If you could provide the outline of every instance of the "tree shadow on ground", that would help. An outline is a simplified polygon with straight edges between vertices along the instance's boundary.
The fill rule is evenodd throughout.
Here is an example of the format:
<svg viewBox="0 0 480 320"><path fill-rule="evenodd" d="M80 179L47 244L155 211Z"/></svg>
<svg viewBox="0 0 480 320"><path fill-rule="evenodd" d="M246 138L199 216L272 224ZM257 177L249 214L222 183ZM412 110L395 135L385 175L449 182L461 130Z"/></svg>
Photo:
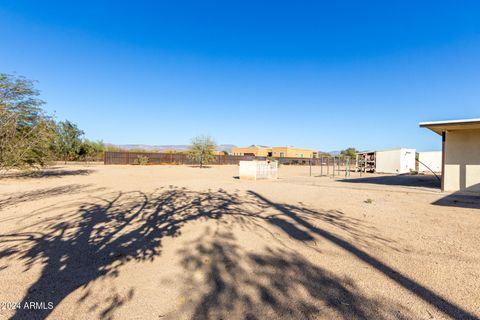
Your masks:
<svg viewBox="0 0 480 320"><path fill-rule="evenodd" d="M90 185L69 184L65 186L39 189L31 191L20 193L14 194L0 200L0 210L7 208L7 207L17 205L21 203L34 201L39 200L43 200L47 198L62 195L76 193L84 189Z"/></svg>
<svg viewBox="0 0 480 320"><path fill-rule="evenodd" d="M379 185L400 186L421 188L440 189L441 185L439 179L432 175L390 175L386 176L382 176L366 177L358 178L344 179L338 180L339 182L354 183L376 184Z"/></svg>
<svg viewBox="0 0 480 320"><path fill-rule="evenodd" d="M274 208L288 217L298 226L302 227L313 235L317 235L344 250L375 269L419 298L434 307L439 311L450 317L458 319L479 319L475 315L455 304L414 280L400 273L394 269L365 251L354 241L348 241L337 235L324 229L318 227L310 221L312 217L316 212L306 208L284 204L275 203L255 192L249 191L251 195L255 196L258 200L266 205Z"/></svg>
<svg viewBox="0 0 480 320"><path fill-rule="evenodd" d="M21 304L30 301L41 301L52 302L55 307L59 305L65 297L80 287L86 288L90 283L100 278L117 276L121 266L131 260L151 261L162 252L162 237L176 237L180 235L182 226L188 222L201 218L208 219L217 219L224 214L241 214L244 201L237 196L233 196L223 191L213 192L195 192L177 188L172 188L165 190L159 190L153 193L133 192L108 194L90 203L83 203L78 210L34 224L22 231L0 235L1 258L22 260L26 271L36 264L43 264L42 272L37 281L30 286ZM17 309L12 319L45 319L53 310L39 310ZM116 307L127 301L114 296L105 301L107 307L102 312L102 318L112 318ZM88 293L79 303L87 298Z"/></svg>
<svg viewBox="0 0 480 320"><path fill-rule="evenodd" d="M300 204L295 206L275 203L254 192L245 194L229 193L223 190L198 192L172 187L148 193L138 191L109 193L71 210L70 204L56 217L30 225L12 233L0 235L0 257L6 261L21 261L26 271L35 265L42 265L41 275L26 291L22 304L28 301L47 301L57 307L66 297L79 288L83 288L85 293L76 303L81 304L92 294L88 285L95 281L118 277L123 265L130 261L152 261L162 253L164 237L179 237L185 224L198 220L214 220L226 230L219 243L205 244L197 242L197 251L210 255L213 263L206 267L198 266L194 253L184 252L186 268L214 268L207 271L209 289L196 307L198 315L221 315L231 306L245 311L243 318L267 318L279 315L283 318L315 318L315 314L322 314L322 307L310 301L315 298L344 317L377 318L369 309L376 310L381 317L391 315L394 310L385 304L359 295L355 286L347 279L341 279L293 252L273 250L264 255L256 255L242 251L228 233L233 225L261 235L270 232L268 226L281 230L295 240L307 243L314 238L325 239L345 250L449 316L467 319L475 317L411 279L401 274L361 249L368 245L389 246L390 241L375 234L375 230L365 225L362 221L350 218L338 211L315 211ZM118 295L114 287L106 301L98 301L90 310L100 312L102 319L112 319L116 309L134 297L135 290L133 283L127 296ZM11 319L45 319L55 310L39 310L17 309ZM245 258L247 271L251 268L259 273L260 282L248 282L241 265L236 266L235 254ZM234 285L245 285L251 290L256 289L257 295L245 295L235 290ZM318 223L345 234L346 239L319 227Z"/></svg>
<svg viewBox="0 0 480 320"><path fill-rule="evenodd" d="M53 177L58 178L66 176L83 176L88 175L96 171L95 170L89 169L70 169L52 168L47 169L43 169L27 171L15 172L9 172L0 174L0 179L24 179L47 178L51 178Z"/></svg>
<svg viewBox="0 0 480 320"><path fill-rule="evenodd" d="M185 246L179 253L182 257L182 265L184 269L186 291L183 293L189 299L180 312L185 318L196 319L315 319L323 318L362 319L407 319L412 318L407 309L391 301L369 298L363 295L351 279L338 277L331 272L313 263L300 254L292 250L268 248L261 253L251 253L238 245L238 241L231 232L222 232L217 230L213 235L206 233L199 238Z"/></svg>

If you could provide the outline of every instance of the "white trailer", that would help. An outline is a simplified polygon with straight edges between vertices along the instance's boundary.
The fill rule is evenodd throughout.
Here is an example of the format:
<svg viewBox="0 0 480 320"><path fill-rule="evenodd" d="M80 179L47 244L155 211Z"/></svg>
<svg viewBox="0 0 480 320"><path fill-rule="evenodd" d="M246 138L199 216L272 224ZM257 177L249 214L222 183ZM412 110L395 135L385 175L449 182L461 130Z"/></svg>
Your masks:
<svg viewBox="0 0 480 320"><path fill-rule="evenodd" d="M378 173L384 173L403 174L412 172L416 170L415 162L416 150L414 149L401 148L399 149L386 150L380 151L376 151L375 158L375 171Z"/></svg>
<svg viewBox="0 0 480 320"><path fill-rule="evenodd" d="M440 151L432 151L428 152L418 152L419 167L418 171L421 172L430 172L432 171L437 173L442 171L442 152Z"/></svg>
<svg viewBox="0 0 480 320"><path fill-rule="evenodd" d="M242 179L250 180L273 179L278 179L278 161L240 161L239 166L239 178Z"/></svg>

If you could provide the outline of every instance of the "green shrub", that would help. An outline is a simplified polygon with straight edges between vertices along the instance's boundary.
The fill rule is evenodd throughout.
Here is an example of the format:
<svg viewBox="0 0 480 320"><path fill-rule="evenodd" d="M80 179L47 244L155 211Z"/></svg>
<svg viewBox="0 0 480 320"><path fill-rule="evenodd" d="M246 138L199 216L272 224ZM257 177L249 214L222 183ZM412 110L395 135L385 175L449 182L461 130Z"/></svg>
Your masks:
<svg viewBox="0 0 480 320"><path fill-rule="evenodd" d="M136 159L135 159L133 164L136 165L147 165L149 162L149 158L147 156L139 155L138 155Z"/></svg>

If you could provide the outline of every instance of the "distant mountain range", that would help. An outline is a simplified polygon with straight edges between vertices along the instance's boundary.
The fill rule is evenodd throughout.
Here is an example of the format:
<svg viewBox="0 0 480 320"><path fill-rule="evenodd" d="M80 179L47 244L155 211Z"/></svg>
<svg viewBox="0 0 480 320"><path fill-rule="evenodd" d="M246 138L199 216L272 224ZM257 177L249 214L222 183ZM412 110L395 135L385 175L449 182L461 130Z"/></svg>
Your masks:
<svg viewBox="0 0 480 320"><path fill-rule="evenodd" d="M113 146L118 147L125 150L140 149L141 149L149 151L170 151L174 150L175 151L179 151L179 152L188 150L189 146L190 145L153 145L137 144L115 145L112 144ZM231 152L232 148L236 147L235 145L229 144L219 144L221 145L217 145L217 150L220 151L224 151Z"/></svg>

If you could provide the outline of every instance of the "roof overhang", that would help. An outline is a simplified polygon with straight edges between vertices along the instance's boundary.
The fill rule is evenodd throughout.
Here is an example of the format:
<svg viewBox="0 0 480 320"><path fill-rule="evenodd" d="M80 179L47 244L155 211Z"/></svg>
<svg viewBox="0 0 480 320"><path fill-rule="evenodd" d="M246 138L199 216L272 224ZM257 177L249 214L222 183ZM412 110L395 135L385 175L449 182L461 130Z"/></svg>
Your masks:
<svg viewBox="0 0 480 320"><path fill-rule="evenodd" d="M423 128L427 128L431 130L440 135L444 132L448 131L457 130L463 130L480 129L480 118L473 118L475 119L451 120L446 121L442 121L422 122L418 125Z"/></svg>

